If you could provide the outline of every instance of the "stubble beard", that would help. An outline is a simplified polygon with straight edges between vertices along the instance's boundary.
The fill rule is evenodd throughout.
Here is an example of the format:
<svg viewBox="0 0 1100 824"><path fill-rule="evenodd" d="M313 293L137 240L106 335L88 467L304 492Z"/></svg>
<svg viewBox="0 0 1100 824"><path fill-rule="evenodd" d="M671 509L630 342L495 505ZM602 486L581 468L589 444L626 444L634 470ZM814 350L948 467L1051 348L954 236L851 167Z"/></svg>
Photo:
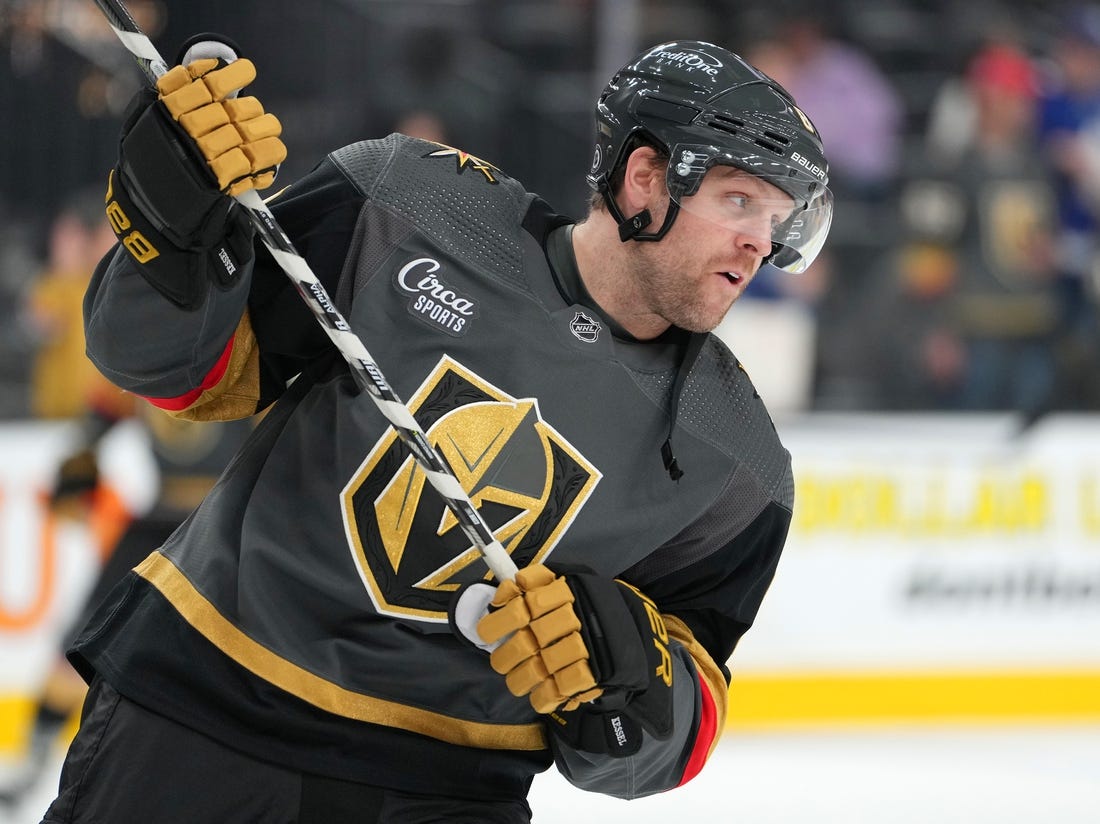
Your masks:
<svg viewBox="0 0 1100 824"><path fill-rule="evenodd" d="M639 250L635 258L635 278L641 298L648 306L651 312L675 326L691 332L710 332L721 322L733 302L732 298L723 309L716 309L713 303L707 301L706 290L701 287L697 279L685 276L694 264L690 262L678 264L670 260L657 249L652 249L648 255Z"/></svg>

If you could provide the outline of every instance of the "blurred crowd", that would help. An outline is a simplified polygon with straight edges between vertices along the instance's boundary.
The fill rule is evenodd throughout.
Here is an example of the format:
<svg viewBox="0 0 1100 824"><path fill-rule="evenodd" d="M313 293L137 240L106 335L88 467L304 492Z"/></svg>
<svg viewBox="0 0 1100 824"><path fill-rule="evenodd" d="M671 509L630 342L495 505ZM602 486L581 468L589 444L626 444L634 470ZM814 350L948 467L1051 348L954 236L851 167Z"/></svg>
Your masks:
<svg viewBox="0 0 1100 824"><path fill-rule="evenodd" d="M838 210L827 252L802 276L763 270L729 322L735 331L762 340L781 329L779 317L797 317L801 332L790 336L791 373L805 384L790 396L795 410L1011 410L1032 419L1050 411L1100 411L1100 234L1100 3L1011 0L700 0L677 2L610 0L326 0L322 2L129 0L134 15L168 57L190 34L211 29L232 35L260 69L255 91L281 119L291 155L280 174L285 184L309 169L324 152L355 139L400 130L461 147L513 174L567 213L582 215L596 79L642 44L681 37L713 39L741 53L788 88L821 131L830 160ZM0 163L0 418L79 416L95 381L83 356L79 298L95 263L112 241L100 214L106 172L113 163L118 127L140 75L90 0L0 0L0 117L6 125Z"/></svg>

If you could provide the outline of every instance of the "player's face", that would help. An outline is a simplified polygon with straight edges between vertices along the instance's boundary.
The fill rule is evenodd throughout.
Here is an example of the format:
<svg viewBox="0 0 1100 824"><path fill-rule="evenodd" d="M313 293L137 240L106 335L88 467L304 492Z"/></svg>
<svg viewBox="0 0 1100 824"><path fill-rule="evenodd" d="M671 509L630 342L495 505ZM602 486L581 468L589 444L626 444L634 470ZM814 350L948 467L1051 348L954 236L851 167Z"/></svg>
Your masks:
<svg viewBox="0 0 1100 824"><path fill-rule="evenodd" d="M787 218L794 207L794 202L776 187L746 172L731 167L717 166L708 172L695 195L683 199L680 212L668 234L660 242L635 244L638 275L653 312L673 324L695 332L709 331L716 327L756 274L764 258L770 254L773 228ZM664 209L653 209L658 224L663 218Z"/></svg>

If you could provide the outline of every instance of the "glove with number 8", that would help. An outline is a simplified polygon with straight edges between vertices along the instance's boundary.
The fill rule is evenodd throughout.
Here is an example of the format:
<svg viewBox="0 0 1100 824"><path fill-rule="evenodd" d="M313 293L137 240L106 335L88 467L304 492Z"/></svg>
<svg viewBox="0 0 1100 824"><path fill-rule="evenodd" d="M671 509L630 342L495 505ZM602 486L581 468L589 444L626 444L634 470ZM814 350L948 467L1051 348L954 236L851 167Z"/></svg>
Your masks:
<svg viewBox="0 0 1100 824"><path fill-rule="evenodd" d="M255 67L232 44L204 35L189 47L178 65L159 78L156 89L144 89L136 95L123 125L118 166L110 175L106 210L113 229L147 281L172 302L188 310L200 305L210 282L223 289L231 286L252 254L252 228L245 211L230 197L269 186L286 154L278 119L266 112L255 97L237 97L237 92L256 78Z"/></svg>
<svg viewBox="0 0 1100 824"><path fill-rule="evenodd" d="M490 650L490 664L497 673L504 675L508 689L516 696L527 696L536 712L547 714L581 709L602 712L622 710L658 738L671 733L672 663L664 621L654 603L628 584L579 568L560 568L561 576L541 564L522 568L514 579L497 587L487 608L472 609L462 601L486 603L488 584L476 584L460 592L452 610L451 623L460 634L482 648Z"/></svg>

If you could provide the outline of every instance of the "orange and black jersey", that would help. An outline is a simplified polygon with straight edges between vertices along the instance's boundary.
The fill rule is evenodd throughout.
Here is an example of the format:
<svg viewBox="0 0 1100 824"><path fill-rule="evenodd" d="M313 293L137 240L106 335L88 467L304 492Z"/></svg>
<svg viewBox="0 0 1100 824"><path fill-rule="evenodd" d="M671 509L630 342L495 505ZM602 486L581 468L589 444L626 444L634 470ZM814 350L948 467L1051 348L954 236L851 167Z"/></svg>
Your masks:
<svg viewBox="0 0 1100 824"><path fill-rule="evenodd" d="M729 654L752 621L773 575L789 525L793 491L789 458L748 378L724 343L707 335L678 383L690 337L676 330L651 343L631 340L590 300L558 245L569 224L511 178L463 152L398 135L342 148L270 202L275 215L519 566L534 562L580 564L637 586L659 605L674 639L676 732L666 741L649 740L630 762L553 748L527 700L514 698L484 658L452 637L445 619L450 598L461 584L487 576L487 569L372 401L363 395L293 286L261 248L232 288L211 286L201 308L183 312L151 289L123 251L101 265L85 302L90 356L114 382L181 416L200 419L245 416L272 406L252 436L184 527L119 585L73 649L84 672L97 671L126 696L233 745L305 770L412 791L522 797L533 774L555 763L579 787L626 797L665 790L689 779L702 766L724 724ZM670 422L682 479L672 481L660 455Z"/></svg>

